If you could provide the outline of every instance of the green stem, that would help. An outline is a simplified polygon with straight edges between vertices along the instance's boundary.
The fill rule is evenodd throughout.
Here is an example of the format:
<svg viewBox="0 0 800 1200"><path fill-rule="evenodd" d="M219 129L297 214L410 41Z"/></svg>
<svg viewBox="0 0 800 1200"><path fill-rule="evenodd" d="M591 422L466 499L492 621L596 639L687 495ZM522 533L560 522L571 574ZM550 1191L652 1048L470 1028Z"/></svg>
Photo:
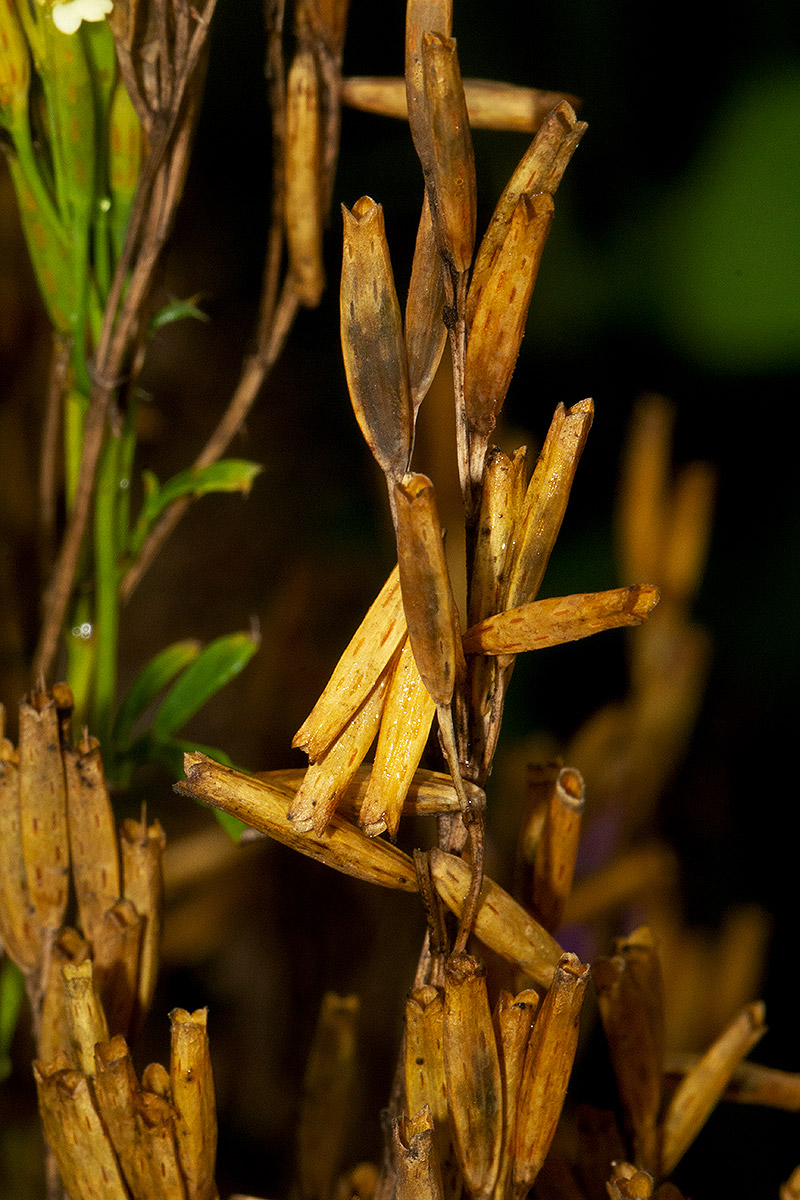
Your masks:
<svg viewBox="0 0 800 1200"><path fill-rule="evenodd" d="M105 746L109 742L116 686L119 614L118 586L117 523L116 507L119 489L119 460L121 444L120 439L110 433L101 455L97 479L94 513L94 548L96 599L95 608L95 630L97 653L94 687L93 726L95 732Z"/></svg>

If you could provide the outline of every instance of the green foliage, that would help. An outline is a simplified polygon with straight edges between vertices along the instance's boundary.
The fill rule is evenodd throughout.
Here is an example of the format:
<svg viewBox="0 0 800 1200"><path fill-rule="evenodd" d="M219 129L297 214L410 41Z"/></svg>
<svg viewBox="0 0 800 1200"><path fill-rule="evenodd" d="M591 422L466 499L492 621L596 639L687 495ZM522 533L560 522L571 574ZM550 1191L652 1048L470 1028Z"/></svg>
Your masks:
<svg viewBox="0 0 800 1200"><path fill-rule="evenodd" d="M21 972L8 957L4 957L0 966L0 1083L10 1075L12 1067L10 1056L11 1044L25 995L25 984Z"/></svg>
<svg viewBox="0 0 800 1200"><path fill-rule="evenodd" d="M249 493L255 478L262 469L260 465L246 460L232 459L223 459L199 470L191 469L179 473L161 487L154 473L147 471L143 472L145 495L143 506L130 539L130 551L135 556L139 553L148 533L158 518L171 503L182 496L199 496L215 492L234 492Z"/></svg>

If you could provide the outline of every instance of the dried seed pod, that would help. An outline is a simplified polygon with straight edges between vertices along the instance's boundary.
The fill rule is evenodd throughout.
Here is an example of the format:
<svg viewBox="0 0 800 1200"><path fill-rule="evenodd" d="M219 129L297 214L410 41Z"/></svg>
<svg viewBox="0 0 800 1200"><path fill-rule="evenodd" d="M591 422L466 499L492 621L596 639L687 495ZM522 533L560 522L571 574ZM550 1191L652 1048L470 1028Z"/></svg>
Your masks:
<svg viewBox="0 0 800 1200"><path fill-rule="evenodd" d="M356 202L351 212L343 205L344 235L340 297L341 337L345 369L352 405L363 435L387 479L400 479L408 469L413 439L413 415L401 315L385 232L382 206L366 196Z"/></svg>
<svg viewBox="0 0 800 1200"><path fill-rule="evenodd" d="M636 1165L652 1173L658 1170L657 1122L660 1113L664 1062L664 1025L663 982L658 954L650 931L643 927L626 938L617 940L615 957L597 959L592 967L600 1011Z"/></svg>
<svg viewBox="0 0 800 1200"><path fill-rule="evenodd" d="M452 29L452 0L408 0L406 8L405 49L405 72L406 108L412 136L418 154L422 160L421 145L428 159L433 155L430 127L425 110L422 48L425 31L435 31L446 37L450 36Z"/></svg>
<svg viewBox="0 0 800 1200"><path fill-rule="evenodd" d="M43 989L44 993L38 1042L38 1050L45 1064L54 1061L60 1053L71 1055L73 1047L72 1029L69 1021L63 968L66 964L79 965L87 961L90 955L90 945L73 929L66 927L61 930L53 941L50 953L49 967ZM76 1061L70 1056L69 1066L77 1066Z"/></svg>
<svg viewBox="0 0 800 1200"><path fill-rule="evenodd" d="M150 1092L162 1098L171 1102L172 1098L172 1090L170 1072L160 1063L154 1062L147 1065L142 1072L141 1079L142 1090Z"/></svg>
<svg viewBox="0 0 800 1200"><path fill-rule="evenodd" d="M535 1021L525 1060L518 1098L514 1150L513 1183L514 1193L518 1198L526 1195L536 1178L550 1147L561 1112L577 1044L581 1010L589 975L589 966L580 963L574 954L563 954L550 987Z"/></svg>
<svg viewBox="0 0 800 1200"><path fill-rule="evenodd" d="M517 849L518 867L527 874L534 863L539 842L560 771L563 766L563 760L559 759L545 763L532 763L528 765L526 785L526 808L519 836Z"/></svg>
<svg viewBox="0 0 800 1200"><path fill-rule="evenodd" d="M546 191L532 195L523 193L517 200L505 238L495 257L482 289L469 329L465 374L465 410L470 432L486 442L493 430L509 386L526 326L528 311L553 213L552 197Z"/></svg>
<svg viewBox="0 0 800 1200"><path fill-rule="evenodd" d="M95 1044L108 1041L108 1027L104 1010L93 976L93 966L91 960L87 959L79 964L65 963L62 969L66 1012L72 1040L72 1060L81 1071L88 1076L93 1076L95 1071Z"/></svg>
<svg viewBox="0 0 800 1200"><path fill-rule="evenodd" d="M32 972L39 961L41 953L40 937L28 890L23 850L19 801L19 771L17 754L10 742L4 738L0 740L0 939L7 953L25 974Z"/></svg>
<svg viewBox="0 0 800 1200"><path fill-rule="evenodd" d="M672 849L657 841L647 841L612 859L610 863L576 883L567 902L564 918L568 923L589 922L620 910L642 897L668 891L674 886L678 874L676 857Z"/></svg>
<svg viewBox="0 0 800 1200"><path fill-rule="evenodd" d="M576 1171L586 1195L602 1194L600 1189L608 1174L610 1164L615 1161L623 1161L627 1153L613 1112L587 1104L579 1104L576 1110L577 1142Z"/></svg>
<svg viewBox="0 0 800 1200"><path fill-rule="evenodd" d="M442 990L431 985L425 985L414 990L407 998L405 1008L404 1078L407 1114L414 1114L426 1107L431 1117L439 1164L442 1168L450 1157L450 1135L448 1121L447 1094L444 1059L444 1002Z"/></svg>
<svg viewBox="0 0 800 1200"><path fill-rule="evenodd" d="M300 1196L305 1200L328 1200L340 1165L347 1131L352 1089L356 1070L356 1044L360 1002L357 996L341 996L328 991L323 998L316 1029L306 1067L298 1131L298 1180Z"/></svg>
<svg viewBox="0 0 800 1200"><path fill-rule="evenodd" d="M670 1174L700 1131L716 1105L736 1067L766 1032L764 1021L765 1011L763 1003L759 1002L744 1007L690 1072L686 1075L671 1099L662 1123L661 1175Z"/></svg>
<svg viewBox="0 0 800 1200"><path fill-rule="evenodd" d="M297 833L287 816L293 793L289 790L267 785L256 778L220 765L201 753L192 753L185 756L186 782L175 785L178 791L228 812L286 845L345 873L369 882L413 892L419 889L412 859L384 840L367 838L357 827L335 815L323 835Z"/></svg>
<svg viewBox="0 0 800 1200"><path fill-rule="evenodd" d="M491 1196L499 1169L503 1127L502 1087L499 1059L487 996L485 967L476 959L464 953L451 956L445 967L444 1031L444 1057L448 1104L455 1151L469 1192L475 1198Z"/></svg>
<svg viewBox="0 0 800 1200"><path fill-rule="evenodd" d="M450 705L457 677L463 672L463 656L456 608L447 568L433 484L426 475L408 474L394 489L397 517L398 559L403 603L408 631L416 664L423 682L437 706Z"/></svg>
<svg viewBox="0 0 800 1200"><path fill-rule="evenodd" d="M531 1031L540 1000L537 991L530 989L513 996L505 990L500 993L494 1015L494 1022L497 1034L503 1086L503 1110L504 1116L501 1160L495 1190L496 1200L505 1200L508 1194L512 1164L512 1151L516 1117L517 1098L524 1060Z"/></svg>
<svg viewBox="0 0 800 1200"><path fill-rule="evenodd" d="M92 942L105 913L121 895L118 847L113 814L105 781L99 741L94 738L84 738L79 748L65 747L64 762L72 869L81 927L86 937Z"/></svg>
<svg viewBox="0 0 800 1200"><path fill-rule="evenodd" d="M19 708L19 794L22 842L30 899L41 929L57 930L63 924L68 894L69 870L69 851L64 772L59 736L59 722L55 701L47 693L34 693L30 701L24 700Z"/></svg>
<svg viewBox="0 0 800 1200"><path fill-rule="evenodd" d="M523 508L522 527L518 535L514 560L511 570L506 605L513 608L533 600L539 588L562 522L575 473L593 418L593 402L588 398L566 410L561 404L557 409L527 491Z"/></svg>
<svg viewBox="0 0 800 1200"><path fill-rule="evenodd" d="M405 312L405 341L409 375L409 382L414 416L428 391L441 361L447 337L447 331L444 321L445 291L442 260L437 246L428 197L426 190L417 235Z"/></svg>
<svg viewBox="0 0 800 1200"><path fill-rule="evenodd" d="M340 1176L333 1193L333 1200L374 1200L377 1190L379 1175L377 1166L370 1162L361 1162ZM244 1196L237 1200L247 1200Z"/></svg>
<svg viewBox="0 0 800 1200"><path fill-rule="evenodd" d="M129 818L123 822L120 832L123 884L123 895L144 919L138 970L137 997L132 1026L135 1031L139 1029L150 1007L157 980L162 932L164 899L163 864L166 842L165 834L157 819L148 826L143 818L140 823Z"/></svg>
<svg viewBox="0 0 800 1200"><path fill-rule="evenodd" d="M545 988L550 987L562 950L548 932L537 922L506 892L489 878L484 878L474 928L475 935L486 945L526 973L538 985ZM472 878L471 868L462 859L435 848L430 851L431 873L438 893L453 912L460 918Z"/></svg>
<svg viewBox="0 0 800 1200"><path fill-rule="evenodd" d="M393 1155L396 1167L396 1200L443 1200L444 1191L431 1114L427 1108L422 1108L412 1118L402 1117L393 1123Z"/></svg>
<svg viewBox="0 0 800 1200"><path fill-rule="evenodd" d="M726 1102L732 1102L778 1108L790 1112L800 1112L800 1073L789 1072L742 1060L736 1067L726 1087L723 1098ZM678 1080L692 1070L701 1057L697 1054L674 1052L668 1052L665 1058L664 1073Z"/></svg>
<svg viewBox="0 0 800 1200"><path fill-rule="evenodd" d="M684 467L676 479L666 532L663 558L659 579L666 595L687 607L697 590L707 559L712 526L717 473L709 463L693 462Z"/></svg>
<svg viewBox="0 0 800 1200"><path fill-rule="evenodd" d="M537 847L533 875L533 906L544 927L554 933L560 925L565 904L571 890L578 847L585 796L583 776L573 768L562 768L556 780Z"/></svg>
<svg viewBox="0 0 800 1200"><path fill-rule="evenodd" d="M378 732L392 670L390 665L360 708L317 762L311 763L289 809L288 818L298 833L306 833L313 829L318 836L324 833L335 811L340 797L346 790L364 759Z"/></svg>
<svg viewBox="0 0 800 1200"><path fill-rule="evenodd" d="M409 815L427 816L458 812L461 806L450 775L445 773L421 768L415 771L408 788L402 811ZM365 799L373 766L362 764L341 800L338 811L345 817L358 819ZM295 794L305 777L307 768L291 768L255 773L256 778L287 793ZM465 781L464 788L470 799L470 806L475 809L485 808L485 794L480 787Z"/></svg>
<svg viewBox="0 0 800 1200"><path fill-rule="evenodd" d="M93 948L96 984L105 1008L109 1029L112 1034L128 1034L133 1015L137 1007L142 948L147 921L129 900L117 900L104 915L102 922L96 927Z"/></svg>
<svg viewBox="0 0 800 1200"><path fill-rule="evenodd" d="M421 53L423 90L421 119L428 128L419 143L413 125L411 131L422 166L429 198L434 229L440 253L450 269L462 275L469 270L474 250L477 206L474 156L466 104L455 40L438 31L422 33Z"/></svg>
<svg viewBox="0 0 800 1200"><path fill-rule="evenodd" d="M483 288L490 275L494 260L505 240L518 199L524 194L548 193L552 196L557 189L570 158L587 127L585 123L577 121L574 111L566 101L562 101L546 117L536 137L514 172L499 200L475 258L467 301L466 317L468 328L472 323Z"/></svg>
<svg viewBox="0 0 800 1200"><path fill-rule="evenodd" d="M395 567L341 657L325 689L310 714L294 737L292 746L304 749L312 761L319 760L371 692L406 635L406 626L398 571Z"/></svg>
<svg viewBox="0 0 800 1200"><path fill-rule="evenodd" d="M52 1151L65 1188L72 1200L128 1200L128 1193L106 1129L95 1107L88 1078L80 1071L49 1065L37 1060L33 1067L45 1136Z"/></svg>
<svg viewBox="0 0 800 1200"><path fill-rule="evenodd" d="M532 602L494 614L468 629L464 635L463 644L465 654L501 655L515 654L561 644L615 628L639 626L647 618L659 601L660 590L649 583L594 593L584 593Z"/></svg>
<svg viewBox="0 0 800 1200"><path fill-rule="evenodd" d="M149 1195L146 1189L149 1183L146 1154L136 1127L136 1101L139 1088L129 1050L124 1038L118 1035L109 1041L95 1045L94 1089L100 1113L115 1151L123 1174L133 1197Z"/></svg>
<svg viewBox="0 0 800 1200"><path fill-rule="evenodd" d="M288 75L286 90L286 149L285 208L287 245L292 282L302 305L314 307L319 303L325 283L322 252L323 222L320 192L321 154L321 122L319 84L314 56L310 49L300 48L296 54Z"/></svg>
<svg viewBox="0 0 800 1200"><path fill-rule="evenodd" d="M214 1179L217 1139L217 1127L214 1086L206 1027L208 1010L204 1009L190 1013L182 1009L174 1009L170 1015L171 1027L170 1075L172 1095L176 1116L175 1124L180 1165L186 1184L187 1200L215 1200L216 1190Z"/></svg>
<svg viewBox="0 0 800 1200"><path fill-rule="evenodd" d="M191 1182L185 1179L176 1129L176 1115L172 1105L159 1096L141 1090L135 1097L135 1119L136 1137L142 1149L146 1190L143 1194L150 1200L192 1200ZM202 1194L216 1198L215 1189Z"/></svg>
<svg viewBox="0 0 800 1200"><path fill-rule="evenodd" d="M359 824L369 836L375 836L388 829L393 838L396 834L407 793L425 747L435 711L435 705L419 675L409 638L407 638L392 674L381 716L380 729L370 780L359 813Z"/></svg>
<svg viewBox="0 0 800 1200"><path fill-rule="evenodd" d="M610 1200L648 1200L653 1195L654 1181L652 1175L645 1170L639 1169L631 1163L615 1161L611 1165L612 1169L606 1188Z"/></svg>
<svg viewBox="0 0 800 1200"><path fill-rule="evenodd" d="M536 133L549 113L564 99L577 105L577 98L554 92L483 79L464 78L463 83L470 126L474 129L479 128L532 133ZM404 120L408 120L408 102L406 82L403 77L361 77L348 77L342 81L342 103L352 108ZM424 28L441 30L442 26L434 20Z"/></svg>
<svg viewBox="0 0 800 1200"><path fill-rule="evenodd" d="M621 474L621 481L617 506L617 542L622 576L636 580L660 579L668 518L667 501L669 486L672 433L674 422L674 409L661 396L647 396L637 403L628 433Z"/></svg>

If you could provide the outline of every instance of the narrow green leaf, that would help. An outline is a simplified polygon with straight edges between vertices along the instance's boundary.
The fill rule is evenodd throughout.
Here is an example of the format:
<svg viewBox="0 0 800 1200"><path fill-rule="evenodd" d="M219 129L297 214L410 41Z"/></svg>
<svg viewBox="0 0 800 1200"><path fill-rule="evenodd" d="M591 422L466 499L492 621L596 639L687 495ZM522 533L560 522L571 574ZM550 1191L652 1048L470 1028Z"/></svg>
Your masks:
<svg viewBox="0 0 800 1200"><path fill-rule="evenodd" d="M12 1065L10 1055L11 1045L18 1021L25 995L25 984L22 974L13 962L7 956L0 965L0 1083L11 1075Z"/></svg>
<svg viewBox="0 0 800 1200"><path fill-rule="evenodd" d="M198 496L214 492L249 492L255 478L262 469L261 465L246 460L224 459L198 470L192 469L179 473L161 487L151 472L142 473L145 486L145 499L135 528L132 535L130 549L134 556L138 553L151 526L169 504L183 495Z"/></svg>
<svg viewBox="0 0 800 1200"><path fill-rule="evenodd" d="M166 687L200 655L202 647L200 643L192 638L171 644L152 658L133 682L119 708L112 733L112 744L119 753L129 745L133 728L149 706Z"/></svg>
<svg viewBox="0 0 800 1200"><path fill-rule="evenodd" d="M169 740L209 699L242 670L258 648L258 638L249 633L237 633L223 636L211 643L179 677L168 693L155 716L152 727L152 739L161 742Z"/></svg>
<svg viewBox="0 0 800 1200"><path fill-rule="evenodd" d="M165 326L180 320L188 318L208 322L210 318L204 311L199 308L195 302L196 297L185 300L172 300L160 309L153 317L150 323L150 332L152 333Z"/></svg>

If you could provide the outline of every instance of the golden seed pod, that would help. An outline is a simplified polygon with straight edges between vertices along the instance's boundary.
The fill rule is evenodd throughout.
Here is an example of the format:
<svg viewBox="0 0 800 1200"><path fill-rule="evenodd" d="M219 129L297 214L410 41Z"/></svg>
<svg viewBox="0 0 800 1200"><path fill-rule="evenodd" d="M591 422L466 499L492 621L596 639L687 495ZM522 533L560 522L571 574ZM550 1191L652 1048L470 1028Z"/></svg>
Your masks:
<svg viewBox="0 0 800 1200"><path fill-rule="evenodd" d="M518 1198L527 1194L540 1170L551 1144L563 1105L577 1045L581 1011L589 975L589 966L580 963L574 954L564 954L560 960L550 988L536 1017L526 1055L518 1097L514 1146L513 1189Z"/></svg>
<svg viewBox="0 0 800 1200"><path fill-rule="evenodd" d="M516 203L506 236L493 261L471 320L469 331L465 372L465 412L471 432L487 440L492 432L507 393L525 330L530 303L553 214L552 197L546 192L521 195Z"/></svg>
<svg viewBox="0 0 800 1200"><path fill-rule="evenodd" d="M709 463L695 462L687 465L682 469L674 485L672 502L666 532L663 560L659 579L666 595L687 607L699 587L707 558L712 528L717 475L714 469Z"/></svg>
<svg viewBox="0 0 800 1200"><path fill-rule="evenodd" d="M557 189L570 158L587 127L584 122L578 122L569 103L562 101L546 117L535 139L513 173L499 200L476 255L468 293L466 315L468 328L472 323L483 288L489 278L494 260L503 245L519 198L525 194L548 193L552 196Z"/></svg>
<svg viewBox="0 0 800 1200"><path fill-rule="evenodd" d="M447 337L447 331L444 321L445 291L442 259L437 246L428 196L426 190L415 246L405 312L405 341L409 375L409 382L414 416L428 391L441 361Z"/></svg>
<svg viewBox="0 0 800 1200"><path fill-rule="evenodd" d="M739 1063L767 1031L764 1024L765 1010L763 1003L757 1002L744 1007L691 1070L686 1075L671 1099L662 1123L661 1175L670 1174L700 1131L721 1097L728 1081Z"/></svg>
<svg viewBox="0 0 800 1200"><path fill-rule="evenodd" d="M70 1200L129 1200L129 1195L105 1126L94 1104L89 1079L83 1072L66 1068L58 1063L46 1065L43 1061L36 1061L33 1068L44 1132Z"/></svg>
<svg viewBox="0 0 800 1200"><path fill-rule="evenodd" d="M169 1071L160 1063L155 1062L147 1065L142 1072L141 1079L142 1090L151 1092L171 1102L172 1096L171 1080Z"/></svg>
<svg viewBox="0 0 800 1200"><path fill-rule="evenodd" d="M593 421L593 402L588 398L566 410L560 404L556 411L527 491L523 507L522 525L517 538L516 551L510 573L507 606L513 608L533 600L540 586L563 519L576 469Z"/></svg>
<svg viewBox="0 0 800 1200"><path fill-rule="evenodd" d="M559 773L551 796L535 858L533 876L533 906L543 926L552 933L558 929L572 885L585 800L585 788L582 775L576 769L564 767Z"/></svg>
<svg viewBox="0 0 800 1200"><path fill-rule="evenodd" d="M561 955L561 949L549 933L503 889L489 878L484 878L474 928L475 935L487 946L522 970L538 985L545 988L550 986ZM438 893L451 910L460 918L472 878L471 867L458 857L433 848L430 853L431 874Z"/></svg>
<svg viewBox="0 0 800 1200"><path fill-rule="evenodd" d="M586 593L531 602L490 616L467 630L462 641L465 654L501 655L522 653L581 639L610 629L639 626L647 618L660 599L659 589L649 583L594 593Z"/></svg>
<svg viewBox="0 0 800 1200"><path fill-rule="evenodd" d="M422 36L421 54L423 87L421 120L426 124L426 134L419 144L412 125L412 135L423 169L439 251L450 268L462 275L469 269L474 251L477 201L474 156L465 96L460 71L455 40L440 33L425 31Z"/></svg>
<svg viewBox="0 0 800 1200"><path fill-rule="evenodd" d="M406 639L391 676L381 718L375 757L366 792L358 816L359 824L369 836L375 836L387 829L393 838L396 834L407 794L425 747L435 711L435 705L420 676L413 655L410 639Z"/></svg>
<svg viewBox="0 0 800 1200"><path fill-rule="evenodd" d="M63 968L66 964L79 965L88 960L92 947L73 929L64 926L53 941L44 988L40 1028L38 1039L38 1050L43 1061L50 1064L60 1054L72 1055L73 1044L72 1029L69 1021ZM77 1066L76 1061L70 1056L68 1065Z"/></svg>
<svg viewBox="0 0 800 1200"><path fill-rule="evenodd" d="M489 1197L493 1189L499 1168L503 1125L502 1088L499 1059L487 996L485 966L470 955L463 953L451 956L445 968L444 1029L444 1058L448 1103L454 1146L466 1187L473 1197Z"/></svg>
<svg viewBox="0 0 800 1200"><path fill-rule="evenodd" d="M29 701L23 699L19 709L19 794L22 842L30 899L41 929L57 930L63 924L68 895L69 873L69 848L64 770L59 737L59 721L55 701L47 693L34 693Z"/></svg>
<svg viewBox="0 0 800 1200"><path fill-rule="evenodd" d="M431 156L430 128L425 114L423 60L422 54L423 36L426 31L435 31L446 37L450 37L452 30L452 0L408 0L406 7L405 50L405 71L406 109L415 146L421 159L420 145L426 146L426 155Z"/></svg>
<svg viewBox="0 0 800 1200"><path fill-rule="evenodd" d="M301 1200L328 1200L340 1166L348 1128L353 1086L356 1073L357 1033L360 1004L356 995L342 996L328 991L323 998L305 1072L302 1103L298 1126L298 1183Z"/></svg>
<svg viewBox="0 0 800 1200"><path fill-rule="evenodd" d="M406 636L406 625L398 571L395 567L346 648L321 696L293 739L292 747L304 749L312 761L318 761L367 698Z"/></svg>
<svg viewBox="0 0 800 1200"><path fill-rule="evenodd" d="M484 79L464 78L463 82L470 127L531 133L536 133L547 116L559 103L570 98L564 94ZM363 77L344 78L342 85L342 103L356 109L404 120L408 120L408 98L405 78L399 77ZM435 22L426 28L442 30Z"/></svg>
<svg viewBox="0 0 800 1200"><path fill-rule="evenodd" d="M511 458L496 447L492 447L486 456L481 497L481 506L475 537L474 561L470 591L469 621L471 627L505 608L504 599L507 582L507 569L513 555L516 533L525 487L524 474L527 449L521 446Z"/></svg>
<svg viewBox="0 0 800 1200"><path fill-rule="evenodd" d="M442 990L431 985L425 985L414 990L407 998L405 1008L404 1076L407 1113L412 1115L427 1107L431 1117L439 1163L442 1168L450 1157L450 1139L443 1043L444 1033L444 999Z"/></svg>
<svg viewBox="0 0 800 1200"><path fill-rule="evenodd" d="M72 870L81 928L85 936L92 942L105 913L120 898L121 890L118 846L109 794L105 783L99 742L94 738L86 738L77 750L67 746L63 751Z"/></svg>
<svg viewBox="0 0 800 1200"><path fill-rule="evenodd" d="M136 1126L136 1102L139 1089L129 1050L124 1038L119 1035L95 1046L94 1089L100 1113L117 1156L121 1169L132 1195L136 1197L148 1195L149 1175L146 1152Z"/></svg>
<svg viewBox="0 0 800 1200"><path fill-rule="evenodd" d="M66 1013L72 1041L72 1061L87 1077L95 1074L95 1058L94 1049L97 1042L108 1042L108 1027L104 1010L93 976L93 966L91 960L87 959L79 964L65 963L62 968Z"/></svg>
<svg viewBox="0 0 800 1200"><path fill-rule="evenodd" d="M400 479L408 469L413 439L413 415L401 315L385 232L382 206L365 196L358 200L350 211L343 205L344 239L340 296L341 338L345 369L351 400L361 430L372 452L388 479Z"/></svg>
<svg viewBox="0 0 800 1200"><path fill-rule="evenodd" d="M129 818L122 823L120 838L124 898L131 903L144 920L139 959L136 1001L132 1022L133 1031L139 1030L150 1007L157 980L163 924L164 894L163 867L166 839L163 829L157 819L149 825Z"/></svg>
<svg viewBox="0 0 800 1200"><path fill-rule="evenodd" d="M336 810L340 798L348 788L378 733L392 670L391 664L360 708L318 761L310 764L289 808L288 817L299 834L313 830L317 835L323 834Z"/></svg>
<svg viewBox="0 0 800 1200"><path fill-rule="evenodd" d="M185 755L186 782L175 785L179 792L226 811L285 845L345 873L366 881L411 892L418 890L416 873L412 859L387 842L366 837L355 825L335 815L324 834L299 834L288 819L288 811L293 795L291 790L268 785L255 777L221 766L199 752Z"/></svg>
<svg viewBox="0 0 800 1200"><path fill-rule="evenodd" d="M615 956L596 959L592 967L599 1007L636 1164L652 1174L659 1168L657 1122L660 1114L664 1065L664 1004L661 965L650 930L642 927L626 938L617 940Z"/></svg>
<svg viewBox="0 0 800 1200"><path fill-rule="evenodd" d="M530 988L514 996L508 991L501 991L494 1014L494 1020L500 1057L501 1072L503 1085L503 1110L504 1116L501 1161L494 1192L496 1200L507 1200L512 1166L512 1151L516 1117L517 1097L529 1038L540 1000L538 992Z"/></svg>
<svg viewBox="0 0 800 1200"><path fill-rule="evenodd" d="M456 680L464 671L458 617L447 567L433 484L426 475L409 473L394 489L397 523L398 560L403 604L410 641L418 671L430 695L438 706L450 705Z"/></svg>
<svg viewBox="0 0 800 1200"><path fill-rule="evenodd" d="M648 1200L653 1195L654 1181L652 1175L645 1170L639 1169L631 1163L615 1161L611 1165L612 1169L606 1188L610 1200Z"/></svg>
<svg viewBox="0 0 800 1200"><path fill-rule="evenodd" d="M31 904L25 869L19 801L19 770L17 753L9 740L2 737L0 741L0 939L8 955L25 974L30 973L36 968L41 952L40 933Z"/></svg>
<svg viewBox="0 0 800 1200"><path fill-rule="evenodd" d="M788 1112L800 1112L800 1073L790 1072L742 1060L736 1067L722 1096L726 1102L733 1102L778 1108ZM672 1051L665 1055L664 1073L678 1083L697 1063L701 1056L697 1054Z"/></svg>
<svg viewBox="0 0 800 1200"><path fill-rule="evenodd" d="M416 770L411 780L403 805L403 812L408 815L429 816L461 811L460 803L450 774L421 768ZM359 820L373 768L371 764L361 765L341 800L338 811L343 817ZM295 794L306 775L307 768L290 768L255 773L255 777L287 794ZM463 782L473 808L485 807L485 793L475 785Z"/></svg>
<svg viewBox="0 0 800 1200"><path fill-rule="evenodd" d="M135 1097L135 1122L136 1136L142 1148L146 1182L143 1194L149 1200L190 1200L193 1194L189 1180L184 1179L183 1164L180 1158L176 1116L173 1106L160 1096L141 1090ZM216 1197L216 1190L211 1195Z"/></svg>
<svg viewBox="0 0 800 1200"><path fill-rule="evenodd" d="M401 1117L392 1124L392 1144L396 1175L395 1197L399 1200L443 1200L444 1194L441 1169L436 1147L435 1134L429 1109L425 1106L411 1117Z"/></svg>
<svg viewBox="0 0 800 1200"><path fill-rule="evenodd" d="M316 64L312 50L301 48L295 56L288 75L286 93L286 151L285 206L287 248L292 282L300 302L307 307L314 307L319 303L325 283L322 252L323 224L320 193L321 157L321 120L319 86Z"/></svg>
<svg viewBox="0 0 800 1200"><path fill-rule="evenodd" d="M207 1032L207 1009L190 1012L176 1008L170 1015L171 1029L170 1075L172 1099L176 1115L175 1126L181 1171L186 1182L187 1200L215 1200L217 1194L214 1179L217 1139L215 1095ZM158 1096L160 1106L165 1104Z"/></svg>

